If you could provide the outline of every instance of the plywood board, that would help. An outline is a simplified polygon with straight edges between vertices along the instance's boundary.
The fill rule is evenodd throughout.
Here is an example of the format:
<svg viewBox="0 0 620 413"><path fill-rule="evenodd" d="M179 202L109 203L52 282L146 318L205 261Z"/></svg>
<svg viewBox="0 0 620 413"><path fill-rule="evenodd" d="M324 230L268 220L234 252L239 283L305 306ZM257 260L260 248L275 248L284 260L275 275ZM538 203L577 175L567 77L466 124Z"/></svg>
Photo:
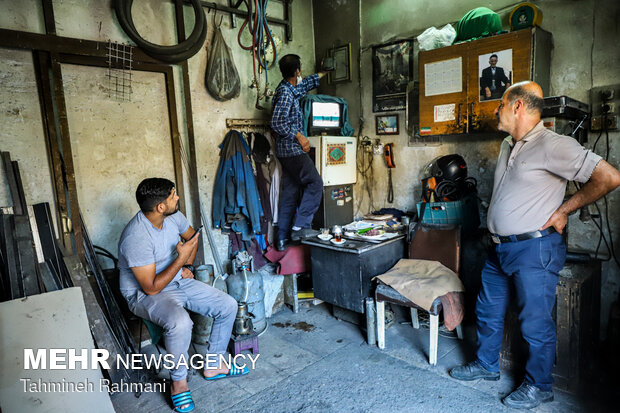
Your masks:
<svg viewBox="0 0 620 413"><path fill-rule="evenodd" d="M80 288L75 287L0 303L0 365L2 369L0 376L0 405L3 413L42 412L115 412L107 391L100 391L100 384L103 377L99 369L33 369L25 370L24 349L79 349L95 349L89 326ZM24 391L24 381L19 379L30 379L32 383L44 382L65 383L83 383L87 381L93 384L94 391L75 392L36 392Z"/></svg>

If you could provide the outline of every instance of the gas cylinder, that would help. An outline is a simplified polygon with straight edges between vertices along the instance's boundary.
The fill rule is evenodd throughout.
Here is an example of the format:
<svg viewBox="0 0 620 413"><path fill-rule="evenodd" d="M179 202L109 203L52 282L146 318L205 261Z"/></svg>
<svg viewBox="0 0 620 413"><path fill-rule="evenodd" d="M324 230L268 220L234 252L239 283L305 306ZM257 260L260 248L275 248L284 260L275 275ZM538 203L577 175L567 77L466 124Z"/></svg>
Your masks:
<svg viewBox="0 0 620 413"><path fill-rule="evenodd" d="M264 291L262 275L254 271L252 258L246 251L242 251L237 256L233 262L233 274L228 277L226 281L228 288L228 292L237 302L247 304L247 309L251 316L254 331L261 332L266 328L266 323L264 301Z"/></svg>
<svg viewBox="0 0 620 413"><path fill-rule="evenodd" d="M202 345L208 345L213 323L213 318L190 312L190 316L194 324L192 334L192 340L195 344ZM214 279L214 266L209 264L196 267L194 277L197 280L212 286L226 293L227 293L227 283L221 278Z"/></svg>

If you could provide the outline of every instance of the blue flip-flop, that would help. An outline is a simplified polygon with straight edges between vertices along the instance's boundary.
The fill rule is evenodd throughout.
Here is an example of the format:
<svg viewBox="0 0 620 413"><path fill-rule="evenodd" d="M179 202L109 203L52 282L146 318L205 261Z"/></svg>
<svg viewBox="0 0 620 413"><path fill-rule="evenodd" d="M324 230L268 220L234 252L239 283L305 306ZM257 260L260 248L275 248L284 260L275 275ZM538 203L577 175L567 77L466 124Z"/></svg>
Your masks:
<svg viewBox="0 0 620 413"><path fill-rule="evenodd" d="M214 380L232 377L237 377L241 376L246 375L249 373L249 368L246 366L242 369L237 368L233 363L228 373L229 374L220 374L213 377L205 377L205 380Z"/></svg>
<svg viewBox="0 0 620 413"><path fill-rule="evenodd" d="M194 410L195 405L192 399L190 390L171 396L173 406L175 412L184 413L190 412ZM183 409L180 407L184 405L189 405Z"/></svg>

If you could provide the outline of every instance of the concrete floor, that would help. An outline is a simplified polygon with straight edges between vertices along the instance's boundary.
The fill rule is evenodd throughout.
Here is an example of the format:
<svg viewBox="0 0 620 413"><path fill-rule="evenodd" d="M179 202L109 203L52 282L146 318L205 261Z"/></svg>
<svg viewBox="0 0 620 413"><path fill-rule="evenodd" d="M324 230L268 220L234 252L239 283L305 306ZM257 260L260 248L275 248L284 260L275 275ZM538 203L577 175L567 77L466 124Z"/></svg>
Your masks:
<svg viewBox="0 0 620 413"><path fill-rule="evenodd" d="M260 412L349 412L353 411L412 412L492 412L511 411L499 401L521 382L508 372L502 372L502 380L495 382L482 381L460 382L449 377L448 369L471 358L475 333L472 328L465 328L465 340L459 341L447 332L440 333L437 367L428 365L428 329L415 330L398 317L396 323L386 331L386 347L384 351L367 345L364 335L357 326L334 318L326 304L302 309L297 315L286 309L270 319L268 331L259 339L260 353L256 369L246 376L209 382L202 380L199 374L193 374L189 383L196 406L195 412ZM112 398L117 413L153 412L170 411L167 395L156 393L143 394L138 400L132 394L122 393ZM572 395L556 390L555 401L536 408L535 412L549 412L610 411L602 407L582 401ZM295 323L310 324L305 330Z"/></svg>

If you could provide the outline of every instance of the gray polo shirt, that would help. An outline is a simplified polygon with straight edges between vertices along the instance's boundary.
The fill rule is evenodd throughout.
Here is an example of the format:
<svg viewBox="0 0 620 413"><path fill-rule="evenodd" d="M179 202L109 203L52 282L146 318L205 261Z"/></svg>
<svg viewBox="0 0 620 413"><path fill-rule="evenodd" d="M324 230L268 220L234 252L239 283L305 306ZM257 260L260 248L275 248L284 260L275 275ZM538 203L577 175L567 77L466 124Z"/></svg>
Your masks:
<svg viewBox="0 0 620 413"><path fill-rule="evenodd" d="M487 222L488 228L491 233L505 236L530 232L540 229L563 202L567 181L587 182L597 164L602 158L591 151L584 148L573 138L555 133L545 128L541 120L520 142L513 143L512 137L508 137L502 142L495 173L493 193L489 208Z"/></svg>
<svg viewBox="0 0 620 413"><path fill-rule="evenodd" d="M176 245L181 240L179 235L186 232L190 225L187 219L180 211L165 218L161 229L155 227L140 210L128 223L120 237L118 251L120 278L120 289L123 296L128 297L132 295L141 288L130 268L143 266L155 263L156 267L155 271L157 275L169 266L177 257ZM182 279L180 269L175 276L173 281Z"/></svg>

